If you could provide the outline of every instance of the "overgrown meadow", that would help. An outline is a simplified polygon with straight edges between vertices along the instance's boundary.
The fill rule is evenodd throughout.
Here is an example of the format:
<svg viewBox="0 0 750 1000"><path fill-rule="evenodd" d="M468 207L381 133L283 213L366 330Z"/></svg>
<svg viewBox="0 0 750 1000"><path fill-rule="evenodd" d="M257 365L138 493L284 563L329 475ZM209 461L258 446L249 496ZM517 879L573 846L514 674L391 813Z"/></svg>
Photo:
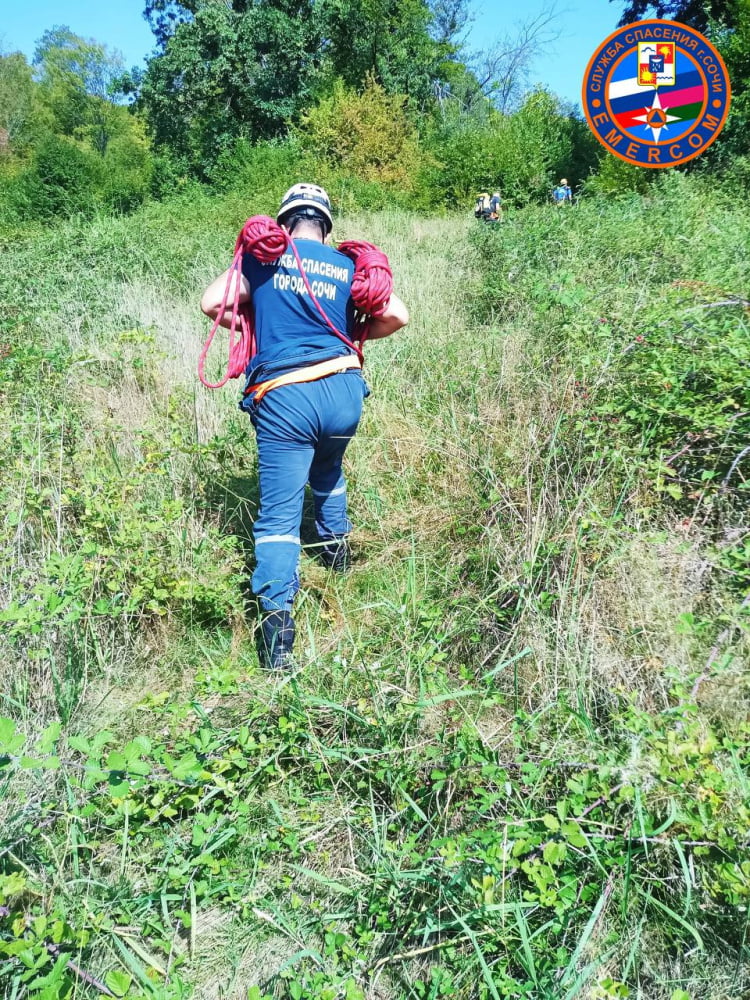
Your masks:
<svg viewBox="0 0 750 1000"><path fill-rule="evenodd" d="M196 189L123 219L104 216L4 239L0 287L2 586L0 690L0 984L11 1000L86 998L365 1000L463 998L740 1000L750 994L750 675L748 671L750 360L750 209L716 185L671 172L641 194L508 211L501 226L394 211L343 214L334 236L373 239L387 252L413 320L405 331L366 349L371 398L347 458L356 563L348 578L330 577L307 550L297 611L303 672L291 679L259 671L246 592L257 492L251 430L237 407L237 385L212 394L199 387L194 369L206 328L197 306L201 289L224 266L243 218L273 208L283 188L210 195Z"/></svg>

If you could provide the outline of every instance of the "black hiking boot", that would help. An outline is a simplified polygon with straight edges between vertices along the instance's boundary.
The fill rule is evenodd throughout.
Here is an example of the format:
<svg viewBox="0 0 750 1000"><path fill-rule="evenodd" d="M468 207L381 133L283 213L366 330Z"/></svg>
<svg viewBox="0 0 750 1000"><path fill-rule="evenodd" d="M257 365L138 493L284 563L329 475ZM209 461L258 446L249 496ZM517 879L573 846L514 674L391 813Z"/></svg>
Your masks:
<svg viewBox="0 0 750 1000"><path fill-rule="evenodd" d="M346 537L328 540L323 547L319 550L319 557L322 563L333 571L339 573L347 573L351 567L352 558L350 545Z"/></svg>
<svg viewBox="0 0 750 1000"><path fill-rule="evenodd" d="M291 613L287 611L276 611L267 614L262 620L258 640L258 652L260 664L263 669L274 671L293 671L298 667L292 653L295 637L295 626Z"/></svg>

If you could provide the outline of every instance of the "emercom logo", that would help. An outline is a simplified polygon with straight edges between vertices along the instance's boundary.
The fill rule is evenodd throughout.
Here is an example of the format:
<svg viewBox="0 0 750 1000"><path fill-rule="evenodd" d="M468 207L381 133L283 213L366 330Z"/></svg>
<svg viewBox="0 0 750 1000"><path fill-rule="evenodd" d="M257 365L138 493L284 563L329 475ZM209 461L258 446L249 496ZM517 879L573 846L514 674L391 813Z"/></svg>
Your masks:
<svg viewBox="0 0 750 1000"><path fill-rule="evenodd" d="M583 108L590 129L606 149L624 161L650 168L665 168L686 162L701 154L719 135L728 114L731 94L729 76L720 54L702 34L676 21L652 18L619 28L604 40L589 61L582 87Z"/></svg>

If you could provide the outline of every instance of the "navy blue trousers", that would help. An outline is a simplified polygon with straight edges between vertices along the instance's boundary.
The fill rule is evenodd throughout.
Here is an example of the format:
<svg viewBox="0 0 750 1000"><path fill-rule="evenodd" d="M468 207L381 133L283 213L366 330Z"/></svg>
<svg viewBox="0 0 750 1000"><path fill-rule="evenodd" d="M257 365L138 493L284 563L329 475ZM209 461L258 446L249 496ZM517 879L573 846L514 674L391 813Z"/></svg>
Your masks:
<svg viewBox="0 0 750 1000"><path fill-rule="evenodd" d="M260 489L260 510L253 528L255 544L256 567L252 577L252 588L265 611L290 610L299 585L300 528L305 488L308 482L312 490L317 533L322 542L343 537L353 529L347 515L346 484L342 469L343 455L357 428L368 389L360 371L355 369L332 375L314 382L286 385L269 391L258 405L249 399L242 405L250 414L256 432Z"/></svg>

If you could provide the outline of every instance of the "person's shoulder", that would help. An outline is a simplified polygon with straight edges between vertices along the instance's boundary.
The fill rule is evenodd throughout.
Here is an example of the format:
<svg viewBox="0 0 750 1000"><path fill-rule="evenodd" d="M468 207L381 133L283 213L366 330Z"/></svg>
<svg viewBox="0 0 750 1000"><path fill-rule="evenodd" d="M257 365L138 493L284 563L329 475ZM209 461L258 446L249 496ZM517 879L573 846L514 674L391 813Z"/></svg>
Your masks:
<svg viewBox="0 0 750 1000"><path fill-rule="evenodd" d="M329 244L321 244L325 252L326 259L339 266L347 266L353 273L354 269L354 262L351 257Z"/></svg>

